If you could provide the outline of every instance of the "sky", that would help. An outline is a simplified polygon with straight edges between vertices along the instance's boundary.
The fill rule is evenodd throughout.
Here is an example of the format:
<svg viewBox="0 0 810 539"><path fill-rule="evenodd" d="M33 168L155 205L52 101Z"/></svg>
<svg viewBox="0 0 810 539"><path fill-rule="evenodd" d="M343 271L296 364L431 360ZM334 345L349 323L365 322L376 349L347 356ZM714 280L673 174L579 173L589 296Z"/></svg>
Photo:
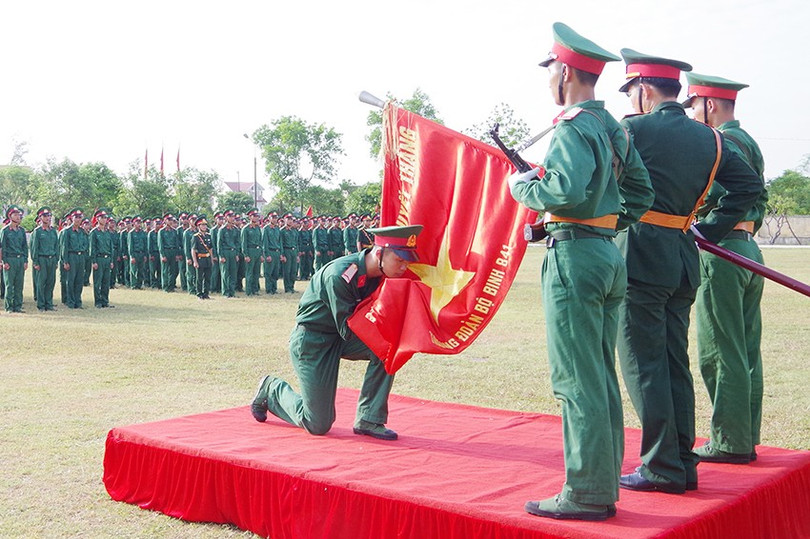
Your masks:
<svg viewBox="0 0 810 539"><path fill-rule="evenodd" d="M0 164L9 163L16 142L27 142L29 165L66 157L78 163L101 161L123 174L148 151L150 163L157 163L162 149L167 171L173 171L179 147L181 166L217 171L224 181L253 181L254 145L242 136L287 114L342 132L344 152L336 179L362 184L377 179L380 163L369 155L367 115L371 109L356 98L361 90L408 99L418 87L427 94L447 126L460 131L486 120L497 105L507 103L535 134L548 126L559 110L550 97L547 70L537 66L553 45L552 22L561 21L616 55L623 47L691 63L697 73L718 75L751 85L738 96L737 117L763 149L767 179L798 166L810 151L807 110L803 105L810 84L807 56L810 51L810 2L794 0L705 0L691 4L683 2L566 0L557 2L503 0L313 1L232 0L228 2L165 0L116 1L8 0L0 4L0 67ZM624 79L624 63L608 63L595 90L617 119L631 112L630 102L618 90ZM545 140L525 152L525 158L541 163ZM267 184L260 159L259 183Z"/></svg>

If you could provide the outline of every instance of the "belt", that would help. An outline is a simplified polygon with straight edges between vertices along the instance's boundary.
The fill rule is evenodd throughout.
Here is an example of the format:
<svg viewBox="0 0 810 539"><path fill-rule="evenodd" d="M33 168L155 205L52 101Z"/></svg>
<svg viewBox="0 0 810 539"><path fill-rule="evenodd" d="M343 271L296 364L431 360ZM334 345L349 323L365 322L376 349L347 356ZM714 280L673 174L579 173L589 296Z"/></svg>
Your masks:
<svg viewBox="0 0 810 539"><path fill-rule="evenodd" d="M200 258L207 258L211 256L209 253L197 253L197 257Z"/></svg>
<svg viewBox="0 0 810 539"><path fill-rule="evenodd" d="M615 214L609 214L604 216L584 219L580 219L576 218L559 216L546 212L543 218L543 223L564 222L573 223L615 230L618 222L618 216Z"/></svg>
<svg viewBox="0 0 810 539"><path fill-rule="evenodd" d="M744 231L752 235L754 234L754 221L741 221L735 225L733 230L738 231Z"/></svg>
<svg viewBox="0 0 810 539"><path fill-rule="evenodd" d="M112 255L108 255L107 254L103 255L96 255L97 258L108 258Z"/></svg>
<svg viewBox="0 0 810 539"><path fill-rule="evenodd" d="M76 254L81 255L85 254L85 251L70 251L67 253L72 254Z"/></svg>
<svg viewBox="0 0 810 539"><path fill-rule="evenodd" d="M56 255L38 255L38 258L52 258L56 257Z"/></svg>
<svg viewBox="0 0 810 539"><path fill-rule="evenodd" d="M649 210L640 218L640 222L658 226L666 228L679 229L685 232L691 225L693 217L692 215L683 216L670 214Z"/></svg>
<svg viewBox="0 0 810 539"><path fill-rule="evenodd" d="M246 247L249 249L261 249L261 246L259 245L250 245Z"/></svg>
<svg viewBox="0 0 810 539"><path fill-rule="evenodd" d="M6 258L23 258L24 256L25 255L9 254L4 257Z"/></svg>
<svg viewBox="0 0 810 539"><path fill-rule="evenodd" d="M550 232L546 240L546 248L553 248L556 243L562 241L591 238L594 239L600 239L608 241L612 241L612 237L600 234L580 229L563 229Z"/></svg>
<svg viewBox="0 0 810 539"><path fill-rule="evenodd" d="M268 249L268 251L273 252L279 252L279 249Z"/></svg>
<svg viewBox="0 0 810 539"><path fill-rule="evenodd" d="M730 232L723 238L724 240L733 239L751 241L754 235L744 230L735 229Z"/></svg>

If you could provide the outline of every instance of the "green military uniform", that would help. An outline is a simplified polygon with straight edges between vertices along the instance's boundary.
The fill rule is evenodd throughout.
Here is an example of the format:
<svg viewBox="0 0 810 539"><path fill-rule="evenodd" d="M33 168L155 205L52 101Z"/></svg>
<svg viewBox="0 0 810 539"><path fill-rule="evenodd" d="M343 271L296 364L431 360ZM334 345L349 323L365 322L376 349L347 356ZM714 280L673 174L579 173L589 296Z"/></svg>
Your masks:
<svg viewBox="0 0 810 539"><path fill-rule="evenodd" d="M82 309L82 293L85 261L88 257L89 237L79 226L79 220L83 217L80 209L74 209L69 214L73 220L73 226L63 230L60 256L63 266L66 266L65 283L66 296L65 302L68 307L74 309Z"/></svg>
<svg viewBox="0 0 810 539"><path fill-rule="evenodd" d="M262 227L262 239L263 255L265 259L263 268L265 281L265 290L267 294L277 294L278 280L281 274L281 233L278 227L271 222ZM273 218L277 215L272 212L269 217Z"/></svg>
<svg viewBox="0 0 810 539"><path fill-rule="evenodd" d="M261 273L262 259L262 230L258 223L250 223L241 230L241 249L245 257L245 295L255 295L259 293L260 287L259 282ZM248 213L249 219L253 215L258 215L258 210L254 208Z"/></svg>
<svg viewBox="0 0 810 539"><path fill-rule="evenodd" d="M653 196L646 170L619 124L605 111L603 102L590 100L574 104L566 102L563 84L580 84L579 89L592 95L593 88L578 80L564 81L563 70L572 68L598 75L606 62L619 59L578 35L565 25L554 24L555 45L549 58L540 65L548 66L556 103L567 105L559 119L544 162L545 173L540 181L519 182L528 175L509 178L512 195L528 207L546 212L544 218L548 251L541 272L552 386L556 397L562 401L566 481L559 496L526 504L525 510L538 516L600 520L614 515L624 446L621 400L614 364L614 352L618 307L625 293L626 271L620 255L612 240L617 231L629 226L648 208ZM622 165L614 170L614 159Z"/></svg>
<svg viewBox="0 0 810 539"><path fill-rule="evenodd" d="M388 398L394 378L386 372L383 364L363 342L349 329L347 321L359 303L373 293L381 282L381 277L369 277L366 262L367 250L336 260L315 273L301 299L296 316L296 326L290 337L290 357L300 383L301 393L296 393L286 381L268 376L263 378L252 406L252 412L257 421L265 421L267 410L287 422L303 428L311 434L320 435L329 431L335 419L335 402L340 358L369 361L360 393L355 422L355 432L391 440L396 438L396 433L383 428L366 430L365 425L382 427L388 420ZM409 227L395 227L409 234L418 234L422 226Z"/></svg>
<svg viewBox="0 0 810 539"><path fill-rule="evenodd" d="M179 222L179 226L176 230L176 234L178 235L179 250L178 255L181 257L177 261L177 272L180 278L180 286L181 290L188 291L187 272L186 247L185 234L188 229L188 214L184 212L179 214L178 218Z"/></svg>
<svg viewBox="0 0 810 539"><path fill-rule="evenodd" d="M700 251L701 283L697 296L696 314L699 366L713 406L709 447L736 456L738 462L749 462L760 439L763 390L763 372L760 348L762 329L760 305L764 284L763 277L709 253ZM760 263L764 260L753 237L761 226L766 211L767 193L764 189L761 196L736 227L719 242L720 246ZM717 126L731 149L740 155L764 183L764 162L759 146L735 119ZM686 75L690 85L688 106L695 100L703 100L704 110L706 98L735 100L737 92L748 85L721 78L690 73ZM721 186L714 184L697 216L702 219L726 192ZM696 453L703 459L712 460L702 453L710 448L697 448ZM708 122L708 115L697 119ZM730 455L718 455L727 459Z"/></svg>
<svg viewBox="0 0 810 539"><path fill-rule="evenodd" d="M182 238L183 238L183 250L185 263L185 267L183 270L186 274L186 288L190 295L197 295L197 285L196 278L197 272L193 265L191 250L193 246L196 233L195 227L190 224L188 228L184 230ZM190 219L196 219L196 216L190 216Z"/></svg>
<svg viewBox="0 0 810 539"><path fill-rule="evenodd" d="M2 269L5 287L4 307L7 312L22 312L24 279L24 274L27 267L29 251L25 230L18 223L10 222L0 230L0 258L3 264ZM12 214L22 217L22 210L12 205L7 208L6 218L12 220Z"/></svg>
<svg viewBox="0 0 810 539"><path fill-rule="evenodd" d="M295 293L294 285L296 280L298 257L298 232L290 223L281 228L281 240L284 259L282 262L282 274L285 293Z"/></svg>
<svg viewBox="0 0 810 539"><path fill-rule="evenodd" d="M307 221L305 220L298 231L299 255L300 259L299 268L299 280L307 280L313 275L314 253L312 238L312 230L307 228Z"/></svg>
<svg viewBox="0 0 810 539"><path fill-rule="evenodd" d="M58 235L55 229L51 226L46 229L42 224L32 231L30 242L30 253L33 266L38 267L37 274L37 308L42 311L55 310L53 303L53 294L55 285L56 269L59 262L59 252ZM51 213L50 208L45 207L38 209L38 216Z"/></svg>
<svg viewBox="0 0 810 539"><path fill-rule="evenodd" d="M144 283L147 278L147 270L148 266L147 261L148 257L147 244L147 234L137 225L128 233L127 242L127 246L130 265L130 289L142 289ZM139 217L133 217L133 224L142 222Z"/></svg>
<svg viewBox="0 0 810 539"><path fill-rule="evenodd" d="M173 292L176 288L178 268L177 259L180 253L181 247L176 229L172 225L175 221L174 216L168 213L164 215L164 227L158 233L158 248L161 259L161 281L162 289L166 292Z"/></svg>
<svg viewBox="0 0 810 539"><path fill-rule="evenodd" d="M162 276L161 267L161 259L158 238L158 233L161 228L157 223L158 219L154 218L155 227L147 233L147 246L149 261L149 287L157 289L161 288L161 280Z"/></svg>
<svg viewBox="0 0 810 539"><path fill-rule="evenodd" d="M113 256L113 245L112 237L106 229L106 221L104 225L99 224L91 230L89 237L89 257L95 267L93 269L93 279L94 299L95 307L100 308L104 308L109 307L109 292L112 273L112 268L114 267ZM100 215L107 216L106 212L100 211L95 214L96 220Z"/></svg>
<svg viewBox="0 0 810 539"><path fill-rule="evenodd" d="M196 258L197 263L196 272L196 282L197 296L202 299L209 299L209 295L211 279L211 272L213 265L213 241L210 233L201 231L200 225L207 225L206 219L202 216L197 219L195 224L198 228L198 232L193 236L192 251L193 258Z"/></svg>
<svg viewBox="0 0 810 539"><path fill-rule="evenodd" d="M220 228L217 239L217 250L220 260L220 266L222 293L225 297L235 297L238 258L240 246L240 230L235 226L229 224ZM226 215L233 215L233 212L229 211Z"/></svg>
<svg viewBox="0 0 810 539"><path fill-rule="evenodd" d="M566 477L560 500L608 508L617 500L624 446L622 407L614 356L618 308L625 292L626 274L623 260L613 241L617 231L636 221L651 203L653 195L648 176L637 153L616 120L606 111L602 101L589 100L575 104L565 103L567 109L558 117L553 137L544 160L545 173L539 181L509 181L513 197L527 207L546 213L547 253L542 268L542 290L552 387L556 398L562 401L562 412ZM554 24L555 46L549 58L539 65L546 66L558 61L581 70L598 69L597 76L607 61L619 61L617 57L586 40L564 25ZM543 508L550 500L526 503L526 511L543 516L550 516ZM621 171L613 169L614 158L622 162ZM611 516L608 509L600 518Z"/></svg>
<svg viewBox="0 0 810 539"><path fill-rule="evenodd" d="M92 274L92 262L89 255L85 257L84 265L84 269L83 286L90 286L90 278ZM84 219L82 223L82 228L83 232L87 235L88 239L88 246L89 244L89 236L91 228L90 219Z"/></svg>
<svg viewBox="0 0 810 539"><path fill-rule="evenodd" d="M239 232L238 253L236 268L236 272L235 291L240 292L244 292L244 282L246 267L245 256L241 244L241 232L245 225L240 214L237 214L236 222L236 226Z"/></svg>
<svg viewBox="0 0 810 539"><path fill-rule="evenodd" d="M358 251L357 245L358 239L358 229L352 225L348 225L343 231L343 240L346 253L354 253Z"/></svg>
<svg viewBox="0 0 810 539"><path fill-rule="evenodd" d="M128 236L130 229L131 217L124 217L124 228L119 233L119 250L121 254L121 261L118 269L119 283L129 286L130 284L130 260L128 254Z"/></svg>
<svg viewBox="0 0 810 539"><path fill-rule="evenodd" d="M316 227L312 229L312 241L314 252L314 269L316 271L323 267L329 261L329 257L328 253L329 249L329 234L323 223L322 219L319 219Z"/></svg>
<svg viewBox="0 0 810 539"><path fill-rule="evenodd" d="M329 245L330 259L333 259L341 257L345 255L343 240L343 230L333 221L333 225L328 229L329 241Z"/></svg>
<svg viewBox="0 0 810 539"><path fill-rule="evenodd" d="M620 310L618 352L626 387L642 425L641 455L642 465L636 473L621 477L621 486L637 490L661 490L675 494L697 487L697 457L692 451L694 443L694 389L689 367L687 334L690 311L700 281L698 252L689 226L694 208L705 189L718 156L715 133L709 127L689 119L680 103L664 100L647 113L632 116L623 120L649 172L655 195L652 211L620 237L618 243L626 259L628 272L628 292ZM762 190L760 178L737 156L722 143L715 180L728 191L697 228L710 240L715 242L726 235L758 198ZM621 90L626 91L638 77L661 77L660 69L677 81L681 70L691 70L690 66L681 62L648 56L623 48L622 53L627 63L630 81ZM667 224L670 217L677 223Z"/></svg>

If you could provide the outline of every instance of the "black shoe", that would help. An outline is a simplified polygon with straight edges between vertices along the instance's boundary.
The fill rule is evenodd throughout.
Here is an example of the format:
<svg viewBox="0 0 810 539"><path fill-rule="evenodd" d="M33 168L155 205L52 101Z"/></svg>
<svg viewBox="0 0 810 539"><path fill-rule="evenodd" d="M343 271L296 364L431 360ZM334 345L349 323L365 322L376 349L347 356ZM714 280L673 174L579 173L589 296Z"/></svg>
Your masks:
<svg viewBox="0 0 810 539"><path fill-rule="evenodd" d="M712 446L710 441L706 441L703 446L694 449L694 453L699 457L700 462L724 463L731 464L747 464L751 462L752 458L752 453L731 453L719 450Z"/></svg>
<svg viewBox="0 0 810 539"><path fill-rule="evenodd" d="M665 485L660 483L656 483L647 479L640 474L641 473L637 471L631 474L620 476L619 487L631 490L650 492L657 491L672 494L683 494L687 488L675 485ZM694 487L697 488L696 482Z"/></svg>
<svg viewBox="0 0 810 539"><path fill-rule="evenodd" d="M268 409L267 404L267 395L265 386L267 381L271 378L268 374L260 380L257 391L251 404L251 412L255 420L259 422L265 422L267 418L267 413Z"/></svg>
<svg viewBox="0 0 810 539"><path fill-rule="evenodd" d="M367 435L378 439L391 441L395 440L399 437L396 432L390 429L387 429L384 425L361 420L359 420L353 428L353 433L360 435Z"/></svg>
<svg viewBox="0 0 810 539"><path fill-rule="evenodd" d="M540 501L527 501L524 507L525 511L533 515L550 518L565 520L601 521L616 515L616 510L615 505L611 504L606 506L576 503L565 499L559 494L551 498Z"/></svg>

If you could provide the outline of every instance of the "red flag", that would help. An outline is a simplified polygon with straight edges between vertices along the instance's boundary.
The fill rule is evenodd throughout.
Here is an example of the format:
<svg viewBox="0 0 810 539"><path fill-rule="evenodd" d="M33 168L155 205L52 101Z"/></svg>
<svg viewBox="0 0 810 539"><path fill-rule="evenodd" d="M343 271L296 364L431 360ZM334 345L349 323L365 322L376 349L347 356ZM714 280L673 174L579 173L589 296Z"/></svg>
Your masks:
<svg viewBox="0 0 810 539"><path fill-rule="evenodd" d="M176 161L177 168L177 172L180 172L180 147L178 146Z"/></svg>
<svg viewBox="0 0 810 539"><path fill-rule="evenodd" d="M313 217L313 209L311 205L310 205L307 210L306 213L306 217L310 218Z"/></svg>
<svg viewBox="0 0 810 539"><path fill-rule="evenodd" d="M147 178L148 170L148 149L145 150L145 154L144 163L145 161L144 168L144 180L148 179Z"/></svg>
<svg viewBox="0 0 810 539"><path fill-rule="evenodd" d="M385 165L380 226L422 224L425 228L418 238L419 262L410 265L407 279L386 279L375 293L357 308L348 325L383 361L388 372L394 373L417 352L436 354L456 354L468 347L488 324L504 300L524 255L527 243L523 236L524 223L535 221L537 214L514 201L509 193L506 180L515 169L498 149L389 104L383 112Z"/></svg>
<svg viewBox="0 0 810 539"><path fill-rule="evenodd" d="M164 153L163 148L161 148L160 165L160 173L161 177L164 176Z"/></svg>

